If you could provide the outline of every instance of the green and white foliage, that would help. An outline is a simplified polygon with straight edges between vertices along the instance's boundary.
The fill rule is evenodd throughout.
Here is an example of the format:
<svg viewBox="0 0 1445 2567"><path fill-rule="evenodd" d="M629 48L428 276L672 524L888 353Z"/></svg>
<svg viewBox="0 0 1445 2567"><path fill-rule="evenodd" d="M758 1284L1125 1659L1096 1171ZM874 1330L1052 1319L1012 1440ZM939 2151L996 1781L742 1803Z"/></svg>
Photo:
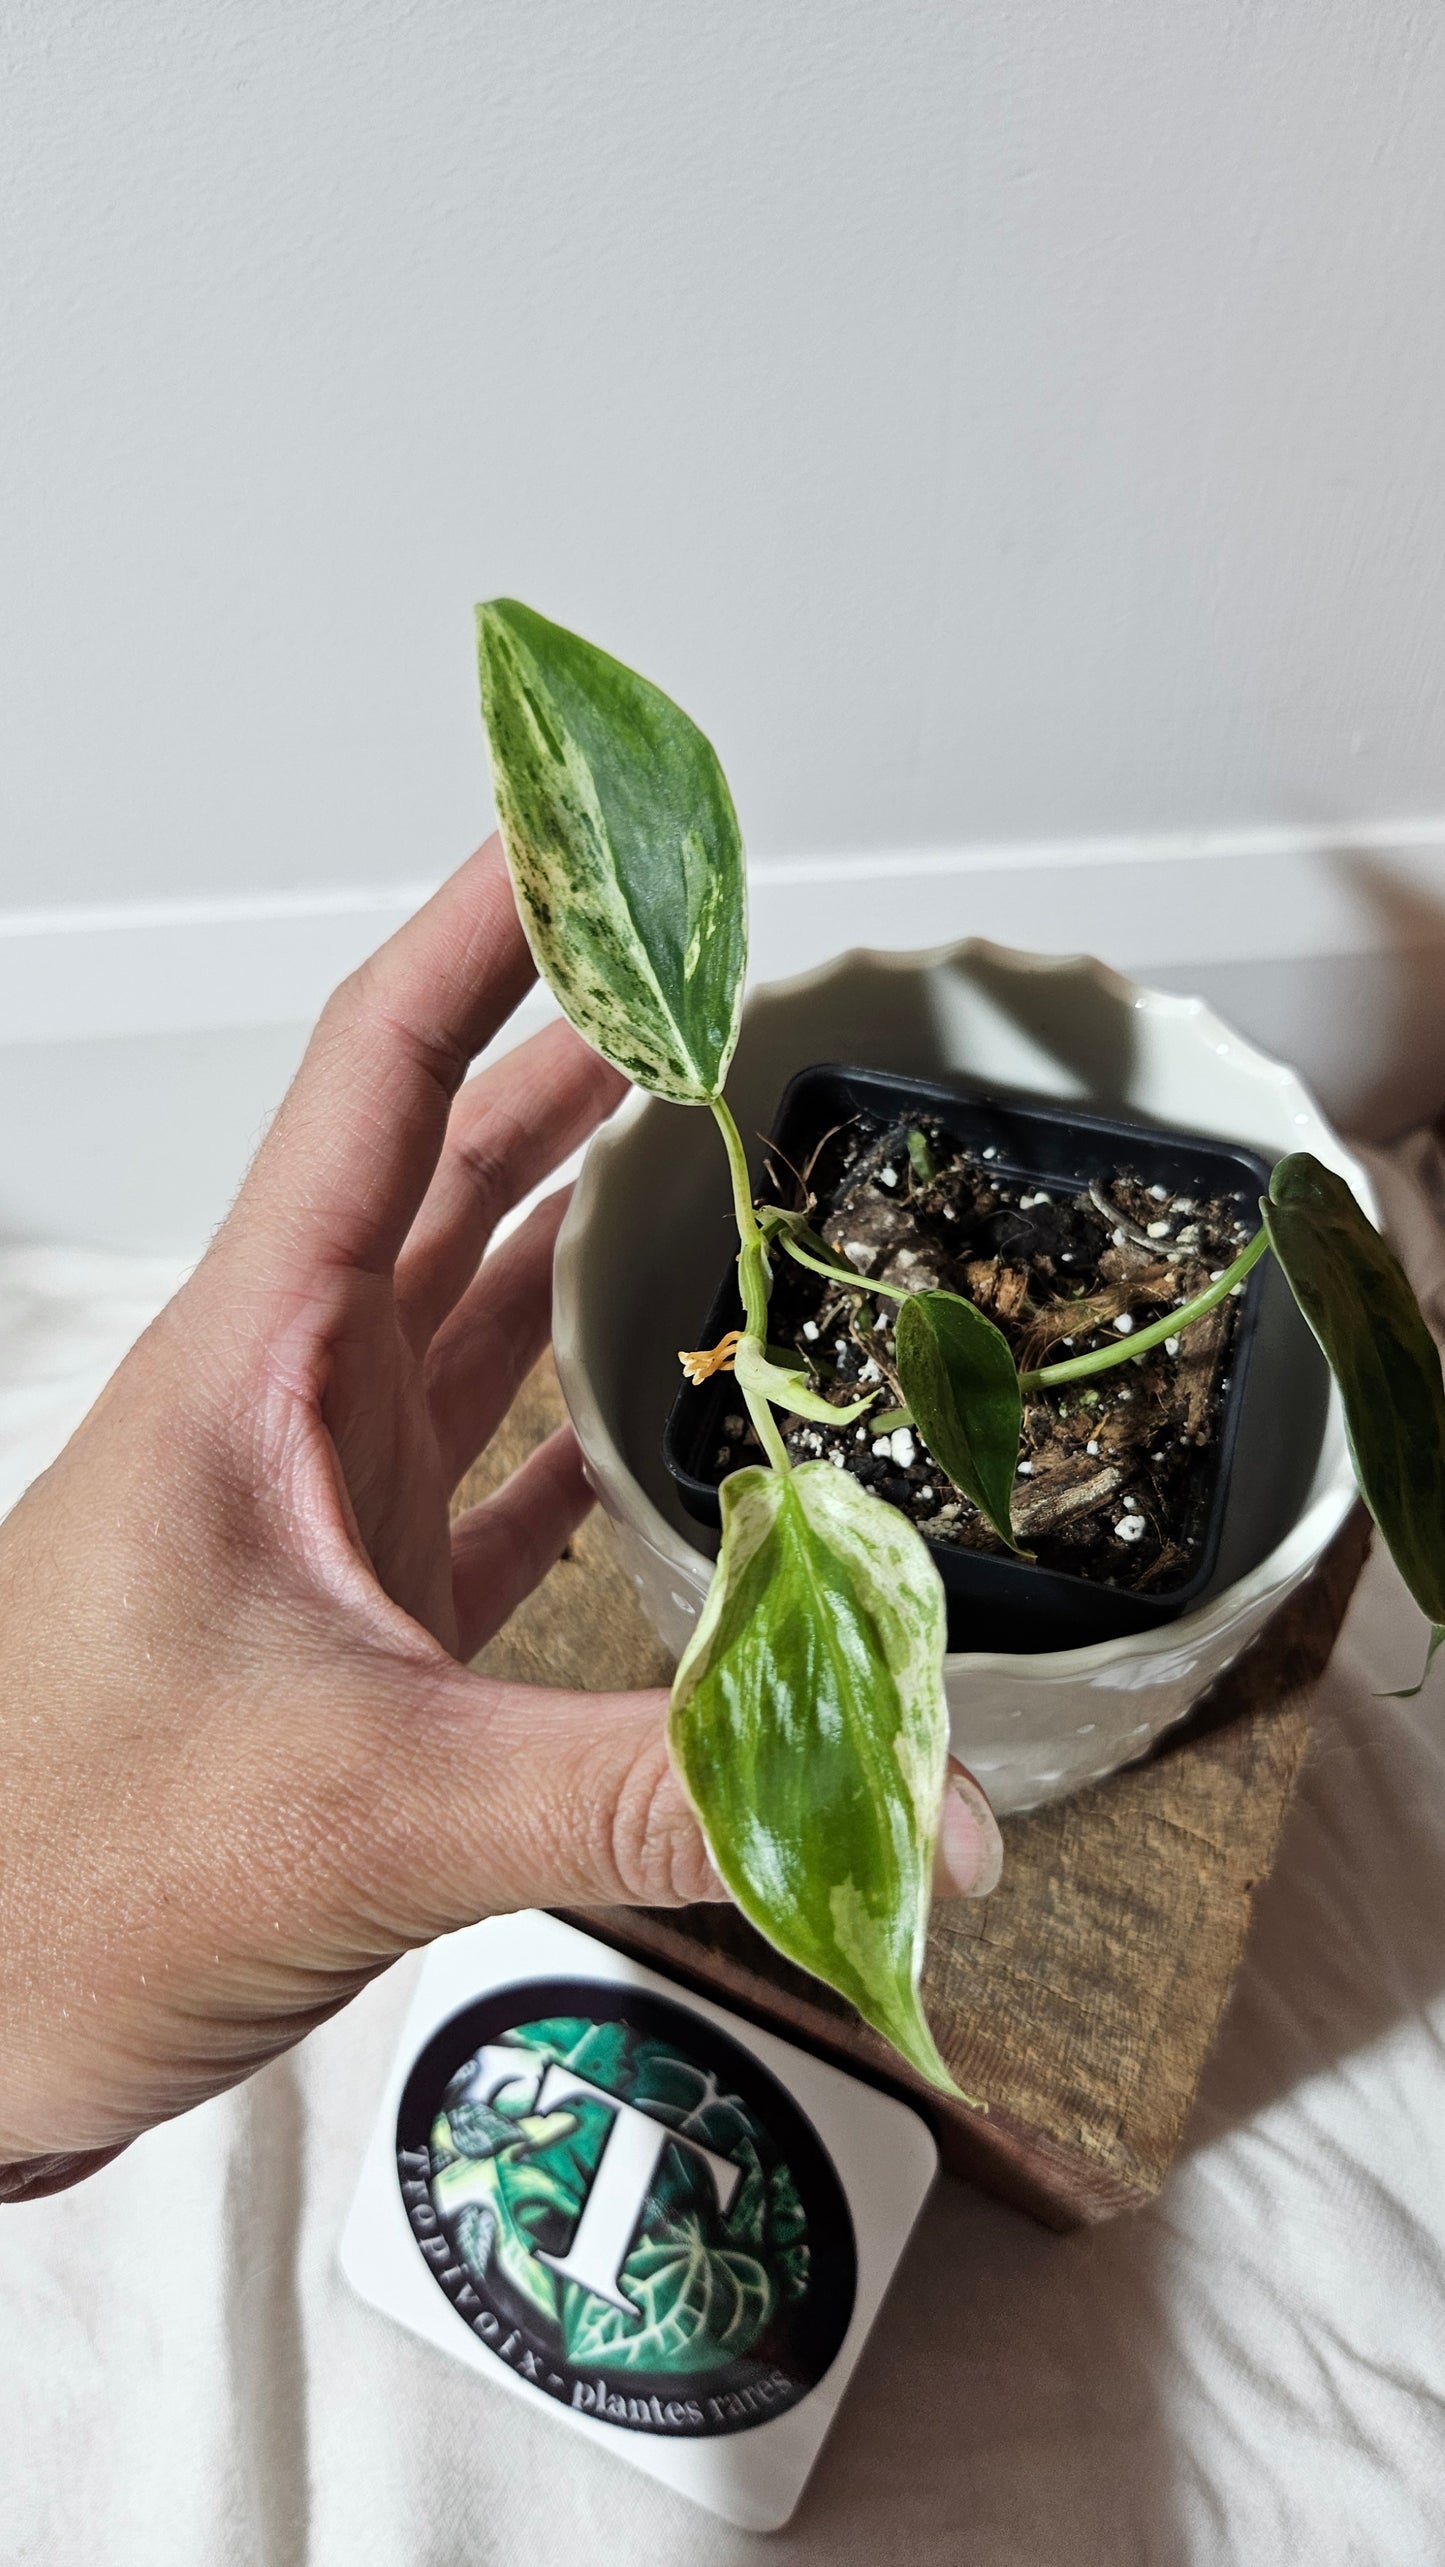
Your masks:
<svg viewBox="0 0 1445 2567"><path fill-rule="evenodd" d="M556 2274L536 2250L574 2232L611 2132L606 2106L585 2098L544 2116L506 2090L493 2108L464 2100L473 2061L458 2072L430 2134L433 2206L449 2228L458 2254L476 2280L501 2277L574 2364L654 2374L706 2374L751 2352L782 2304L803 2295L808 2269L807 2225L791 2169L738 2097L710 2094L700 2069L665 2042L621 2022L599 2025L563 2016L527 2025L508 2037L520 2059L568 2064L738 2165L743 2173L726 2215L687 2152L664 2152L648 2197L647 2214L620 2268L623 2308Z"/></svg>
<svg viewBox="0 0 1445 2567"><path fill-rule="evenodd" d="M722 1483L722 1551L704 1614L676 1675L670 1731L674 1761L700 1816L719 1872L740 1907L786 1956L836 1987L933 2084L951 2088L917 1995L948 1740L942 1673L946 1610L941 1582L922 1541L905 1519L842 1472L819 1462L785 1474L748 1467Z"/></svg>
<svg viewBox="0 0 1445 2567"><path fill-rule="evenodd" d="M676 704L640 676L583 640L512 600L496 600L477 609L481 687L500 825L523 922L539 968L579 1032L639 1086L678 1102L707 1102L719 1094L735 1046L746 957L745 879L740 834L727 784L709 742Z"/></svg>
<svg viewBox="0 0 1445 2567"><path fill-rule="evenodd" d="M827 1463L793 1468L773 1410L844 1424L870 1404L833 1402L766 1346L773 1245L847 1290L901 1301L895 1341L900 1388L931 1456L1009 1543L1022 1388L1006 1338L973 1304L945 1291L917 1293L857 1275L794 1215L755 1216L743 1144L721 1090L737 1037L746 951L744 868L737 821L716 755L686 714L635 672L524 606L502 599L478 609L480 680L502 830L523 922L540 970L582 1035L639 1085L673 1101L711 1106L731 1159L745 1325L734 1358L738 1387L772 1468L740 1471L722 1485L723 1547L704 1615L675 1681L670 1733L674 1760L702 1820L719 1873L751 1920L785 1955L835 1986L930 2081L950 2086L917 1996L946 1749L943 1589L922 1541L903 1516ZM1436 1350L1401 1269L1339 1180L1308 1156L1282 1161L1263 1210L1269 1239L1341 1385L1358 1478L1376 1520L1438 1643L1445 1631L1445 1400ZM450 2127L459 2162L442 2173L463 2254L500 2260L518 2289L544 2290L525 2242L550 2200L573 2196L586 2129L514 2131L503 2115L460 2110ZM681 2361L683 2345L738 2339L764 2323L753 2234L706 2235L686 2204L632 2273L650 2359ZM1197 1318L1238 1284L1267 1245L1262 1233L1210 1287L1135 1337L1028 1375L1028 1391L1105 1370ZM570 2339L615 2353L607 2311L566 2303L559 2314ZM908 1144L919 1180L933 1172L924 1134Z"/></svg>

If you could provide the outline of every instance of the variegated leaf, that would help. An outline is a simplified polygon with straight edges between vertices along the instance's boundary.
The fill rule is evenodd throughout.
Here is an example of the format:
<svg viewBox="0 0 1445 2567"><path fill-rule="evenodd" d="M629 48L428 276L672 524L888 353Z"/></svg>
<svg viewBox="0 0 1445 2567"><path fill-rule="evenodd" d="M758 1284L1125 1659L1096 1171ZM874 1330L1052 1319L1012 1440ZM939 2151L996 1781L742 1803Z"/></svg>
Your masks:
<svg viewBox="0 0 1445 2567"><path fill-rule="evenodd" d="M704 1103L719 1093L735 1046L746 957L745 884L741 840L728 788L712 747L686 715L652 684L587 642L512 600L496 600L477 609L481 687L500 824L523 923L539 969L581 1034L639 1086L679 1102Z"/></svg>
<svg viewBox="0 0 1445 2567"><path fill-rule="evenodd" d="M785 1475L748 1467L722 1483L723 1547L705 1611L675 1678L670 1728L673 1759L702 1821L718 1871L744 1913L783 1954L837 1989L933 2084L952 2089L917 1995L948 1737L942 1673L946 1613L941 1582L921 1540L904 1518L831 1465L817 1462Z"/></svg>

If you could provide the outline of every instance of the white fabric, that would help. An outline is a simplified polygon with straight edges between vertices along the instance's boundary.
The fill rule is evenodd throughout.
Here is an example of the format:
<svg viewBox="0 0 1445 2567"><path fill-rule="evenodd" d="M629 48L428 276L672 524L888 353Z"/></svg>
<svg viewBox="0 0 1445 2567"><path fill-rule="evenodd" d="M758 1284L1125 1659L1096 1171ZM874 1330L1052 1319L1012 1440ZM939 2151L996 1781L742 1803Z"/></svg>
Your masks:
<svg viewBox="0 0 1445 2567"><path fill-rule="evenodd" d="M1387 1564L1374 1564L1319 1697L1316 1740L1180 2162L1155 2207L1064 2240L948 2182L933 2197L795 2523L766 2546L778 2562L967 2567L1406 2566L1445 2555L1445 1658L1418 1702L1378 1703L1371 1687L1413 1679L1422 1633ZM738 2567L763 2549L463 2373L353 2300L336 2272L335 2246L414 1965L405 1965L250 2086L154 2134L89 2183L48 2203L0 2209L0 2560L11 2567L508 2567L533 2560ZM10 1487L42 1460L166 1286L164 1274L32 1252L0 1262L0 1464ZM1387 1173L1395 1212L1416 1223L1434 1157L1423 1143ZM1445 1273L1437 1234L1427 1289Z"/></svg>

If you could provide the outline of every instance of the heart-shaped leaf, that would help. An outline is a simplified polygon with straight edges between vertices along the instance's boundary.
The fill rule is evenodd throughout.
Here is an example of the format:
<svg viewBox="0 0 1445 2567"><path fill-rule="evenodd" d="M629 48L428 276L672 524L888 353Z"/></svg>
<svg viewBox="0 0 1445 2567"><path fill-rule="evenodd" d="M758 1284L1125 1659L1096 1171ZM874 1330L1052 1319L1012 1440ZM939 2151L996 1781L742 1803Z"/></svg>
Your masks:
<svg viewBox="0 0 1445 2567"><path fill-rule="evenodd" d="M1010 1509L1021 1429L1021 1394L1016 1364L1006 1339L988 1317L965 1299L941 1290L913 1294L899 1309L895 1341L897 1371L903 1393L930 1455L1016 1552Z"/></svg>
<svg viewBox="0 0 1445 2567"><path fill-rule="evenodd" d="M1362 1494L1409 1590L1433 1626L1445 1623L1445 1394L1439 1354L1398 1258L1372 1225L1341 1178L1305 1152L1279 1161L1262 1208L1272 1247L1340 1386L1353 1462Z"/></svg>
<svg viewBox="0 0 1445 2567"><path fill-rule="evenodd" d="M675 1677L669 1735L675 1764L702 1821L718 1871L744 1913L785 1956L839 1990L931 2083L953 2091L917 1996L948 1737L942 1673L946 1615L942 1585L921 1540L904 1518L831 1464L812 1463L786 1475L749 1467L722 1482L722 1550L704 1614Z"/></svg>
<svg viewBox="0 0 1445 2567"><path fill-rule="evenodd" d="M741 840L727 784L708 740L667 696L607 654L514 601L498 600L477 609L481 684L499 820L523 924L540 971L583 1036L639 1086L679 1102L704 1103L719 1094L736 1041L746 954L745 884Z"/></svg>

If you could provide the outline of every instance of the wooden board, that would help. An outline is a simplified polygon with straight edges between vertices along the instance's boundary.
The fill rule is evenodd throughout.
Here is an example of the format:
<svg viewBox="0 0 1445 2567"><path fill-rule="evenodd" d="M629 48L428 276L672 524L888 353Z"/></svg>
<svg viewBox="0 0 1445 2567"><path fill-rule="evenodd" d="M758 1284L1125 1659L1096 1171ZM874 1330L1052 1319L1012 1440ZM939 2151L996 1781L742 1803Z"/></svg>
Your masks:
<svg viewBox="0 0 1445 2567"><path fill-rule="evenodd" d="M1006 1858L1001 1886L989 1900L936 1907L923 1989L939 2047L961 2086L988 2101L986 2115L943 2102L827 1989L783 1962L731 1908L578 1911L572 1921L918 2103L936 2130L945 2164L1059 2228L1098 2221L1152 2197L1168 2171L1241 1955L1254 1891L1269 1868L1308 1735L1309 1692L1326 1664L1369 1545L1368 1522L1357 1509L1314 1574L1188 1722L1146 1762L1039 1814L1004 1822ZM594 1688L666 1682L671 1669L619 1565L607 1522L595 1514L542 1586L476 1663L499 1675ZM465 1502L494 1486L563 1414L550 1364L535 1372L503 1433L460 1494Z"/></svg>

